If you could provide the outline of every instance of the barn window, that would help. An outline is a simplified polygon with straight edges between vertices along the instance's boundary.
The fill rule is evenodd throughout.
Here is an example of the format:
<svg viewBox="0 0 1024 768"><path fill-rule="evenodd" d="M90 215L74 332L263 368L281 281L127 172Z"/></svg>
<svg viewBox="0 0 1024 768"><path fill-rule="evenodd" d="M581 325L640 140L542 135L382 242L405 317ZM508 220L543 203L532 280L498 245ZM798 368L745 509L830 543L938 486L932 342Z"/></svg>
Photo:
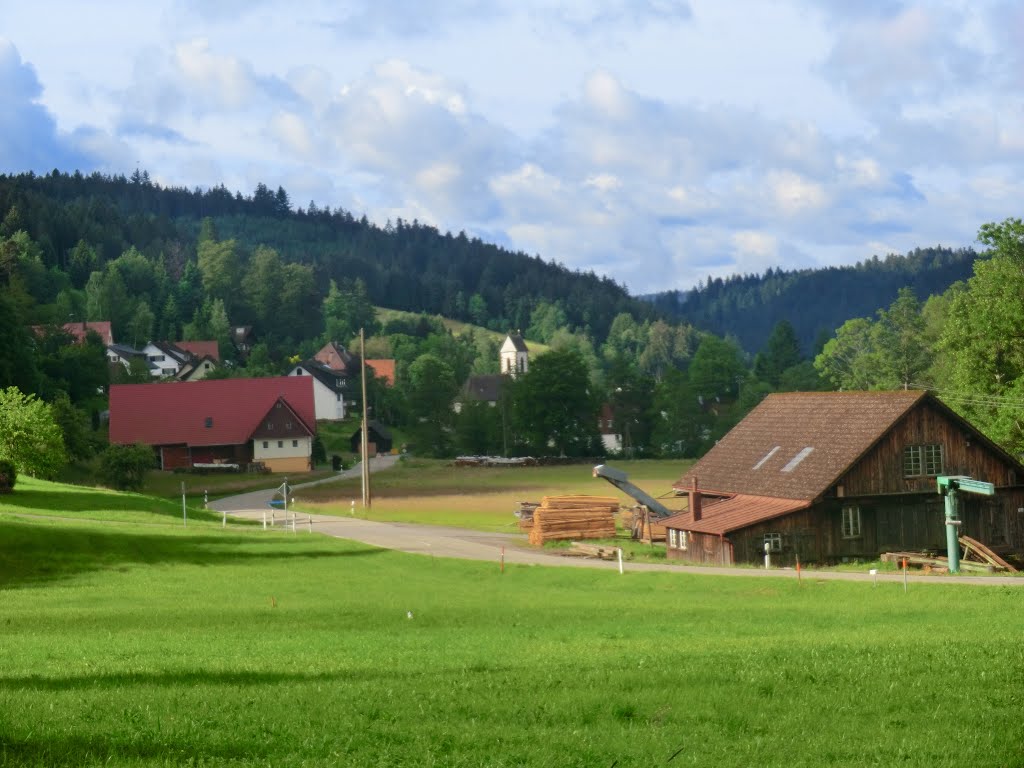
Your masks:
<svg viewBox="0 0 1024 768"><path fill-rule="evenodd" d="M853 505L847 505L842 508L842 517L841 536L845 539L852 539L861 538L862 534L861 519L861 511L859 506Z"/></svg>
<svg viewBox="0 0 1024 768"><path fill-rule="evenodd" d="M688 549L688 532L684 530L680 530L678 533L678 548L684 551Z"/></svg>
<svg viewBox="0 0 1024 768"><path fill-rule="evenodd" d="M262 443L262 447L265 449L266 449L270 446L269 445L268 441L263 441Z"/></svg>
<svg viewBox="0 0 1024 768"><path fill-rule="evenodd" d="M277 440L277 447L279 448L283 448L283 441L279 440L278 442Z"/></svg>
<svg viewBox="0 0 1024 768"><path fill-rule="evenodd" d="M903 456L904 472L904 477L931 476L937 476L943 473L943 453L941 444L906 445Z"/></svg>
<svg viewBox="0 0 1024 768"><path fill-rule="evenodd" d="M298 440L292 440L292 447L298 447Z"/></svg>
<svg viewBox="0 0 1024 768"><path fill-rule="evenodd" d="M781 533L766 533L764 536L764 545L765 551L776 552L780 552L782 549L782 537Z"/></svg>
<svg viewBox="0 0 1024 768"><path fill-rule="evenodd" d="M669 529L669 548L677 548L677 531L674 529Z"/></svg>

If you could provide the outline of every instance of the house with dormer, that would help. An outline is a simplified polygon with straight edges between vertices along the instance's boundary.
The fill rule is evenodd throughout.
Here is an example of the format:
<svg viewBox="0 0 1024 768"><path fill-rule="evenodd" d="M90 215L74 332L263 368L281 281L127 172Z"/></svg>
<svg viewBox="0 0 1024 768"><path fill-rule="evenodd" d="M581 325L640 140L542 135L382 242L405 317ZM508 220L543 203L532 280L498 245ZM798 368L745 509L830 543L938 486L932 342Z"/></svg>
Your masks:
<svg viewBox="0 0 1024 768"><path fill-rule="evenodd" d="M663 521L667 531L667 556L671 559L713 564L761 563L767 548L776 564L823 563L876 558L883 552L924 551L944 552L946 541L944 505L935 480L941 475L960 475L995 484L994 496L962 496L961 531L998 552L1024 551L1024 466L938 399L925 391L823 392L770 394L673 485L677 494L688 496L688 509Z"/></svg>

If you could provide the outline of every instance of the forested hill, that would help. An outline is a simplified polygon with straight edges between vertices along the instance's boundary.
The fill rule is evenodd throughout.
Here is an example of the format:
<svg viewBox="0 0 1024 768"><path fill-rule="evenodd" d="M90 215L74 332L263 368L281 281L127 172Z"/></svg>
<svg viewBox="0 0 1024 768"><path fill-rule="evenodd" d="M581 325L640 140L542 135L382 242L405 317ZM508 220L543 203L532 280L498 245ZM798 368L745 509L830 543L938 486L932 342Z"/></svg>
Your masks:
<svg viewBox="0 0 1024 768"><path fill-rule="evenodd" d="M397 309L438 314L503 330L528 327L532 310L542 301L560 304L570 325L589 332L598 340L604 339L616 314L626 311L640 320L653 314L651 305L630 297L613 279L570 270L554 262L505 249L462 234L453 235L419 223L399 221L381 228L344 210L318 206L313 202L295 208L283 188L273 191L261 183L250 197L219 186L208 190L160 187L138 170L132 177L54 173L0 176L0 239L24 230L40 248L45 266L69 273L76 287L82 287L89 274L133 247L151 259L162 260L170 277L177 280L186 263L192 258L202 219L210 218L220 238L236 240L244 258L261 244L275 249L285 261L312 266L319 283L362 278L371 301ZM96 263L77 264L72 255L80 242L87 243Z"/></svg>
<svg viewBox="0 0 1024 768"><path fill-rule="evenodd" d="M691 291L671 291L645 297L661 313L722 336L734 335L746 351L753 353L761 349L779 320L788 320L795 329L804 354L810 354L825 335L829 337L847 320L858 317L873 317L878 309L889 306L903 287L911 287L919 299L944 292L952 283L970 278L977 253L971 249L936 248L916 249L905 255L891 255L883 259L876 257L853 266L793 271L769 270L763 275L749 275L713 279Z"/></svg>

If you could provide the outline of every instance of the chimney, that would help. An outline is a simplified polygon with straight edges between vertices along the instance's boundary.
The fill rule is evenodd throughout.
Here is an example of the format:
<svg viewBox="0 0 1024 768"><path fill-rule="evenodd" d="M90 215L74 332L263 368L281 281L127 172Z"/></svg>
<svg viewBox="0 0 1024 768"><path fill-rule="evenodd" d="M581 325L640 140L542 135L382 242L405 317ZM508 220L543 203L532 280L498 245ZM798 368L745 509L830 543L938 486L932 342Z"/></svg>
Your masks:
<svg viewBox="0 0 1024 768"><path fill-rule="evenodd" d="M689 507L691 512L691 516L693 523L702 519L701 496L698 487L698 480L695 475L692 480L692 487L689 493Z"/></svg>

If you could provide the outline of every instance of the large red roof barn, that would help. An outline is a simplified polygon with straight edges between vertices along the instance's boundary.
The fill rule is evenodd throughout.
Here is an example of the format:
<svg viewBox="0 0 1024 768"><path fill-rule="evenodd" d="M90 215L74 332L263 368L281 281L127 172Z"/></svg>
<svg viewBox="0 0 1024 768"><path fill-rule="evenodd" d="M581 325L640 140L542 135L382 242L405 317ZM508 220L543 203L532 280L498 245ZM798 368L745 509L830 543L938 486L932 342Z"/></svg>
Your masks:
<svg viewBox="0 0 1024 768"><path fill-rule="evenodd" d="M308 377L274 377L258 379L230 379L206 381L121 385L112 386L110 393L110 442L119 444L142 443L154 447L159 453L161 467L165 469L211 465L233 464L242 467L258 461L273 471L309 471L315 420L312 383Z"/></svg>

